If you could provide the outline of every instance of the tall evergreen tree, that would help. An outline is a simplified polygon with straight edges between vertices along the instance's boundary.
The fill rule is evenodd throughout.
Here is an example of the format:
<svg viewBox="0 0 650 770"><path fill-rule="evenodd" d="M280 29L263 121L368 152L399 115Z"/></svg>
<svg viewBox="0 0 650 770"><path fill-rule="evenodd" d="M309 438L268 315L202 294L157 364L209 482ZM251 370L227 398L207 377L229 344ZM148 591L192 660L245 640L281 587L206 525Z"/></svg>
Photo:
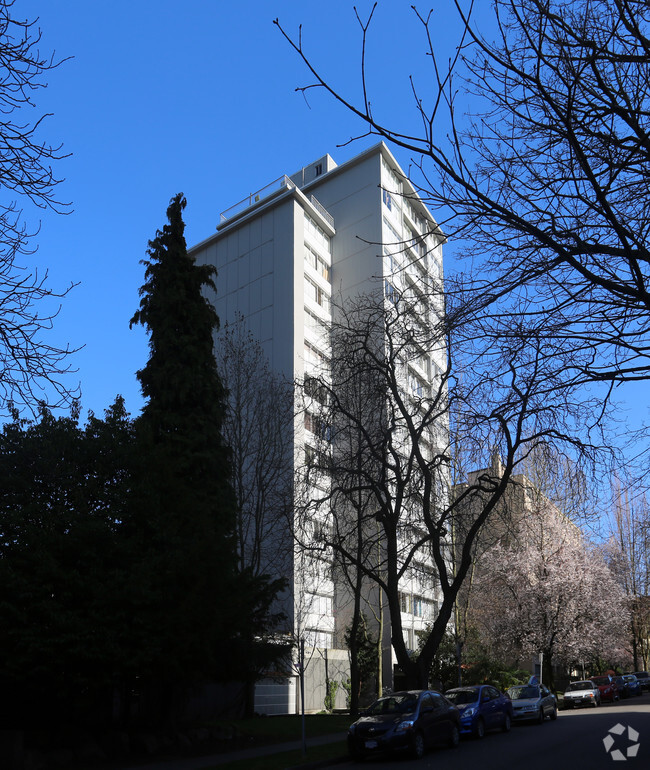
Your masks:
<svg viewBox="0 0 650 770"><path fill-rule="evenodd" d="M182 194L176 195L167 210L168 222L150 243L140 305L131 322L145 325L150 335L150 358L138 375L147 402L138 423L141 460L132 523L141 558L134 582L133 609L143 636L134 638L135 648L146 649L145 671L160 687L170 717L186 686L212 677L245 679L240 651L247 648L260 627L251 630L251 618L263 618L275 591L268 582L237 573L237 551L235 538L236 504L232 488L229 451L221 435L226 406L226 391L219 376L213 350L213 335L220 322L214 308L205 297L204 289L215 289L215 267L197 265L187 254L182 215L186 202Z"/></svg>
<svg viewBox="0 0 650 770"><path fill-rule="evenodd" d="M147 402L138 423L141 458L134 516L142 550L140 612L149 620L142 625L146 634L158 627L157 639L141 641L158 649L158 655L148 659L158 676L162 672L172 680L192 678L214 669L226 636L227 620L221 598L232 586L236 566L234 497L231 490L228 451L222 440L221 430L225 409L225 390L218 374L213 351L213 333L220 324L215 310L203 294L204 288L214 288L215 268L197 265L187 254L182 213L187 202L182 194L174 196L167 211L168 222L149 244L144 283L140 291L140 307L131 320L148 328L150 355L146 365L137 375Z"/></svg>

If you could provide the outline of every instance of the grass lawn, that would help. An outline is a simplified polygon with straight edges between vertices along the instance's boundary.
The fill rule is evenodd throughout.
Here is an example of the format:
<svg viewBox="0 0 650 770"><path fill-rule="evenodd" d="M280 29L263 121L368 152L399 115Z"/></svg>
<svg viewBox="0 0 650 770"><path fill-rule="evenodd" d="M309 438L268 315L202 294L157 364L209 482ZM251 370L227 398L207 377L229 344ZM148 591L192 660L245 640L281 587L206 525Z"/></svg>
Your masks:
<svg viewBox="0 0 650 770"><path fill-rule="evenodd" d="M271 743L283 742L302 739L302 717L298 715L280 715L278 716L260 717L249 719L232 720L227 723L235 726L241 735L255 739L255 743L265 741ZM305 716L305 730L307 738L340 732L344 735L352 721L348 714L314 714Z"/></svg>
<svg viewBox="0 0 650 770"><path fill-rule="evenodd" d="M301 750L271 754L256 759L250 758L217 765L207 765L203 770L282 770L289 768L298 767L306 763L329 760L334 760L347 754L345 739L337 742L313 747L308 747L306 757Z"/></svg>
<svg viewBox="0 0 650 770"><path fill-rule="evenodd" d="M305 733L307 738L340 733L342 740L320 746L308 747L306 756L302 754L302 750L272 754L273 744L302 740L302 719L300 715L286 715L236 720L232 720L227 723L234 726L242 737L242 741L238 742L240 748L269 746L269 754L257 759L244 759L218 765L206 765L205 770L210 770L217 767L221 770L235 769L242 770L272 770L284 768L296 767L307 762L334 759L346 754L345 734L351 722L349 715L331 714L319 714L305 716Z"/></svg>

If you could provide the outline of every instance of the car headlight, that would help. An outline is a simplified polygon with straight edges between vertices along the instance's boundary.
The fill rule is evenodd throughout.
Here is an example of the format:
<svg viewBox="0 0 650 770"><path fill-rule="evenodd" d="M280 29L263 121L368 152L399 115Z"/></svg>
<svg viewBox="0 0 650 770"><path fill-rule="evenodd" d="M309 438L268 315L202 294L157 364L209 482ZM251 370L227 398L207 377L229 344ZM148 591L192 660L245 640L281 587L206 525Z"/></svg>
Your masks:
<svg viewBox="0 0 650 770"><path fill-rule="evenodd" d="M354 724L349 727L349 734L354 734L356 726L355 724Z"/></svg>
<svg viewBox="0 0 650 770"><path fill-rule="evenodd" d="M466 717L464 716L470 717L474 716L477 712L478 709L475 705L464 710L461 716Z"/></svg>
<svg viewBox="0 0 650 770"><path fill-rule="evenodd" d="M405 732L409 731L413 729L413 721L411 720L402 721L396 728L395 731L397 733Z"/></svg>

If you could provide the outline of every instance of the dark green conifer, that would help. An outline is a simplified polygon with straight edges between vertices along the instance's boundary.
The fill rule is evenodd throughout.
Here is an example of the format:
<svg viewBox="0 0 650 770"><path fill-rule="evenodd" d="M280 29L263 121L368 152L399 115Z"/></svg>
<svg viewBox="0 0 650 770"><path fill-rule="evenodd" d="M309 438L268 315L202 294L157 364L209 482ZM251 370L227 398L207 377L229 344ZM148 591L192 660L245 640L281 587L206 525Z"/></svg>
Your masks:
<svg viewBox="0 0 650 770"><path fill-rule="evenodd" d="M220 321L203 291L214 287L215 267L198 265L187 254L182 213L187 201L180 193L172 199L167 212L168 222L150 243L139 309L130 322L145 325L149 334L150 358L138 375L147 402L138 421L140 458L133 524L141 557L135 597L137 614L144 635L139 644L147 645L149 672L169 694L185 684L222 673L231 643L234 604L229 600L236 588L235 504L230 481L229 454L221 435L226 393L216 368L212 337Z"/></svg>

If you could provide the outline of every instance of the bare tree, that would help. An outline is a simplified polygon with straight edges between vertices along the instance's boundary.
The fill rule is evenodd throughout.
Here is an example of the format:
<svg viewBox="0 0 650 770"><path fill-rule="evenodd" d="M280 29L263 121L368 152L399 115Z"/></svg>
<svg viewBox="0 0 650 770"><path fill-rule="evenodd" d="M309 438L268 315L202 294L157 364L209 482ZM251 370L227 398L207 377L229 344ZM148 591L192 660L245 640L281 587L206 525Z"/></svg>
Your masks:
<svg viewBox="0 0 650 770"><path fill-rule="evenodd" d="M368 432L376 433L381 430L381 420L376 417L384 412L386 400L385 383L369 369L355 369L355 364L341 347L346 342L335 334L333 352L334 377L330 371L324 378L308 377L303 384L305 424L312 447L307 450L300 487L304 494L299 516L298 541L302 550L325 549L332 563L337 585L337 620L340 627L345 626L350 657L350 711L354 716L358 711L361 692L360 649L365 614L374 617L377 628L377 694L382 695L383 598L380 591L373 591L361 565L374 563L379 570L383 558L379 525L375 522L376 502L367 492L365 477L381 473L377 454L365 454ZM335 457L331 452L335 436ZM346 414L340 414L343 404Z"/></svg>
<svg viewBox="0 0 650 770"><path fill-rule="evenodd" d="M239 316L234 323L226 324L218 335L216 348L217 366L228 395L228 408L223 430L225 443L230 447L233 482L238 507L237 528L238 552L240 570L250 569L255 575L267 574L284 575L293 546L291 538L287 538L287 525L292 509L293 461L292 446L294 409L293 386L272 370L261 346L247 329L243 317Z"/></svg>
<svg viewBox="0 0 650 770"><path fill-rule="evenodd" d="M319 381L323 441L333 444L331 453L320 451L313 460L313 469L330 474L326 491L311 503L318 509L326 510L332 525L321 540L343 565L358 571L366 583L378 587L389 611L391 640L399 665L411 686L424 685L433 658L451 618L459 591L472 565L477 538L506 491L513 474L535 448L551 443L588 452L595 448L574 438L573 426L588 413L588 405L572 400L559 359L555 370L538 366L546 357L547 340L522 326L518 341L488 334L485 320L454 306L448 296L447 316L429 314L431 324L421 324L422 310L406 297L386 296L381 291L348 300L337 307L332 328L332 375ZM431 588L437 585L442 599L432 620L432 631L414 661L403 633L400 593L404 581L414 576ZM452 497L449 493L451 454L448 425L451 419L456 437L479 467L486 467L493 449L504 459L498 474L488 471L475 475ZM427 353L446 351L446 366L428 387L408 387L408 363ZM439 305L439 294L428 298L432 306Z"/></svg>
<svg viewBox="0 0 650 770"><path fill-rule="evenodd" d="M250 716L254 713L255 699L254 683L273 670L288 665L291 647L286 625L293 613L283 596L292 562L293 543L287 528L292 508L292 488L293 386L272 370L260 344L247 329L244 317L238 316L233 323L227 324L216 333L215 355L217 368L227 395L227 406L222 426L223 443L229 448L232 487L236 501L235 528L238 573L245 580L253 579L263 592L264 600L257 615L251 617L252 638L248 638L245 701L245 713Z"/></svg>
<svg viewBox="0 0 650 770"><path fill-rule="evenodd" d="M439 34L435 10L424 16L414 9L423 31L422 43L432 67L428 73L415 73L405 87L412 91L416 128L403 127L394 113L383 116L372 110L367 45L376 4L368 19L358 17L362 38L362 98L353 103L313 65L300 36L294 38L279 27L315 79L303 89L321 87L362 120L370 133L412 153L420 195L441 214L438 219L450 238L463 239L468 254L476 256L481 270L474 275L478 304L516 328L523 314L572 355L566 360L570 376L606 383L645 379L650 375L649 323L650 207L647 192L650 175L650 10L646 0L494 0L492 26L473 22L473 1L453 0L464 26L463 34L449 68L441 65L436 47Z"/></svg>
<svg viewBox="0 0 650 770"><path fill-rule="evenodd" d="M68 207L57 198L56 191L59 182L54 173L53 164L64 156L60 146L49 145L40 138L45 115L33 117L33 95L47 85L45 78L62 61L41 55L39 48L41 34L34 21L24 21L13 17L14 0L1 0L0 5L0 181L3 189L0 204L0 406L6 412L9 404L34 406L38 402L56 405L69 400L69 392L61 382L61 375L69 371L66 361L69 350L48 344L43 334L51 328L58 309L58 302L68 291L58 293L47 287L47 276L24 267L18 261L19 257L34 254L33 239L37 231L30 231L23 215L22 202L36 208L65 212Z"/></svg>
<svg viewBox="0 0 650 770"><path fill-rule="evenodd" d="M627 481L624 486L621 479L615 478L613 482L613 502L612 531L608 544L608 557L609 563L625 592L630 612L630 633L633 659L635 670L645 669L650 663L650 511L645 495L632 483Z"/></svg>

